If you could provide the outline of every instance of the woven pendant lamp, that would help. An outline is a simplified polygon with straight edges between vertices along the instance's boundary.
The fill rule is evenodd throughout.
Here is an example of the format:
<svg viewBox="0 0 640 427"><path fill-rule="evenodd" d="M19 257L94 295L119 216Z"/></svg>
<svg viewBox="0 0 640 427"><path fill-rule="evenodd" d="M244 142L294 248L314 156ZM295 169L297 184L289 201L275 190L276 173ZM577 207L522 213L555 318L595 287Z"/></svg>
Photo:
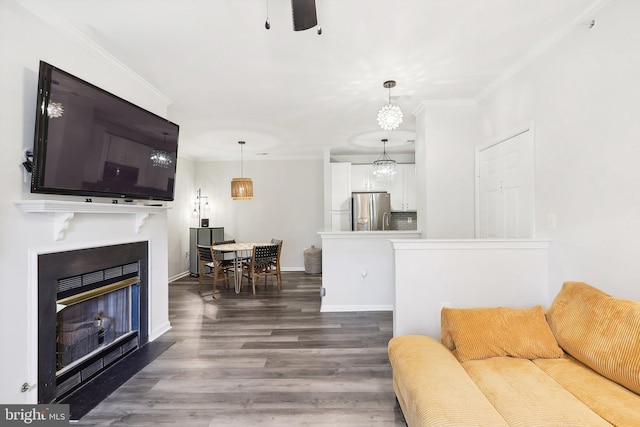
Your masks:
<svg viewBox="0 0 640 427"><path fill-rule="evenodd" d="M233 200L251 200L253 197L253 184L251 178L243 178L243 147L245 143L244 141L239 141L238 144L240 144L241 150L241 178L233 178L231 182L231 195Z"/></svg>

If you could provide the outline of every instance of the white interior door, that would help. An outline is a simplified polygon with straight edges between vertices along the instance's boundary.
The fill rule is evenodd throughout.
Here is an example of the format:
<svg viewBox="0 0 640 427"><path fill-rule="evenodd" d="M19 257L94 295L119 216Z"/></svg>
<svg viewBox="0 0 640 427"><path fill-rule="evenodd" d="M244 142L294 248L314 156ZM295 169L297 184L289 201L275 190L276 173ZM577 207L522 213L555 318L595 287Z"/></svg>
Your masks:
<svg viewBox="0 0 640 427"><path fill-rule="evenodd" d="M477 200L476 233L478 238L533 238L534 230L534 156L532 131L528 129L495 144L477 150L476 174L477 180Z"/></svg>

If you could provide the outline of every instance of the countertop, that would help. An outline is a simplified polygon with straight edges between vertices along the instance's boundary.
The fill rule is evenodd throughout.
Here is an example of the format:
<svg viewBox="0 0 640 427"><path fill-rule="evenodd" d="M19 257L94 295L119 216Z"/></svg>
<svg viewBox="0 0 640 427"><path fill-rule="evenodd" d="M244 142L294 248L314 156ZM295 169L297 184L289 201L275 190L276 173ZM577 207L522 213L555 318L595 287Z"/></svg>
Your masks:
<svg viewBox="0 0 640 427"><path fill-rule="evenodd" d="M419 239L421 236L421 232L416 230L383 230L378 231L321 231L317 233L323 238L351 238L355 239L362 238L375 238L398 239L402 239L406 238L411 239Z"/></svg>

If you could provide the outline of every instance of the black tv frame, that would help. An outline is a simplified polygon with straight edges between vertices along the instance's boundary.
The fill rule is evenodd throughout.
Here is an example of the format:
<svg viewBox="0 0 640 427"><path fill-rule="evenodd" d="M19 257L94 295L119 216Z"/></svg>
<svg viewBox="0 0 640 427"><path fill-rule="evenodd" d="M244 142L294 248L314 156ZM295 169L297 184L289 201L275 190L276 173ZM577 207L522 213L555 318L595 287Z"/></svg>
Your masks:
<svg viewBox="0 0 640 427"><path fill-rule="evenodd" d="M172 122L80 78L43 61L40 61L39 69L35 124L33 155L33 167L31 183L31 193L66 195L146 200L173 201L175 192L175 181L177 165L179 126ZM51 95L52 75L54 70L90 90L97 91L117 102L122 104L122 108L127 108L149 117L149 119L167 127L168 134L170 138L169 142L175 146L175 150L170 150L173 162L169 167L172 172L173 177L168 179L167 190L160 190L148 187L135 187L135 190L124 190L114 191L92 188L62 188L45 185L46 161L48 148L47 144L50 118L46 107L49 103ZM156 148L161 149L165 146Z"/></svg>

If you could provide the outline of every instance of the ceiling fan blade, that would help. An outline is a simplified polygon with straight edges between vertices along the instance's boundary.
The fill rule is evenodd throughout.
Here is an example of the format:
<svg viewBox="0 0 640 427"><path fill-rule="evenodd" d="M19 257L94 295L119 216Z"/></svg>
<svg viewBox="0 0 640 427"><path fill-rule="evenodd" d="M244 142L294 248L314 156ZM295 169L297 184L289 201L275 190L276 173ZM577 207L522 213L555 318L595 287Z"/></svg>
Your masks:
<svg viewBox="0 0 640 427"><path fill-rule="evenodd" d="M317 17L315 0L291 0L293 17L293 23L294 31L301 31L309 29L317 25Z"/></svg>

